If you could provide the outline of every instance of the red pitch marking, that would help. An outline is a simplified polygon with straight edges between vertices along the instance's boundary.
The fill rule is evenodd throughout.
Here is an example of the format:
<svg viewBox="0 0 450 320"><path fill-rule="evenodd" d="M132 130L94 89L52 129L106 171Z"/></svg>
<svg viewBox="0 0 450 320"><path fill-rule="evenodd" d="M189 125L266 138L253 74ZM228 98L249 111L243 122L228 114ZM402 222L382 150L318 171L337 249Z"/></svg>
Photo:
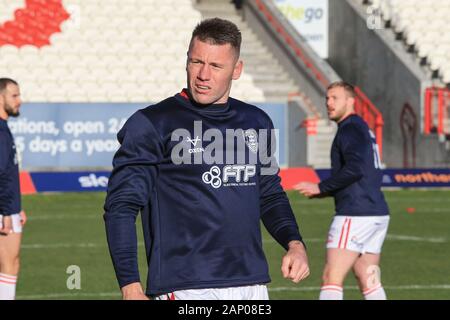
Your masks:
<svg viewBox="0 0 450 320"><path fill-rule="evenodd" d="M46 45L50 45L50 37L56 33L61 32L61 24L70 17L69 13L65 10L61 0L26 0L25 8L20 8L14 11L14 19L6 22L0 25L0 46L9 45L20 47L27 45L35 46L40 48Z"/></svg>

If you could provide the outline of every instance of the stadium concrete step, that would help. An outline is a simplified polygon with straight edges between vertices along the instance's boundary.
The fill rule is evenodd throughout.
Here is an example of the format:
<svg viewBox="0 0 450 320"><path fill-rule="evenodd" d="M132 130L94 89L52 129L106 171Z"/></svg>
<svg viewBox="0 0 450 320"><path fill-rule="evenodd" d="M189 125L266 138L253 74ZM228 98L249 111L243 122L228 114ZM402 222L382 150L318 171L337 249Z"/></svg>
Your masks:
<svg viewBox="0 0 450 320"><path fill-rule="evenodd" d="M333 122L327 119L320 119L318 120L317 121L317 131L321 136L325 137L330 136L334 136L337 130L337 125Z"/></svg>
<svg viewBox="0 0 450 320"><path fill-rule="evenodd" d="M254 73L253 72L252 77L255 82L278 82L280 81L285 82L290 80L289 76L285 73L277 73L279 74L273 73ZM247 67L244 64L244 70L245 72Z"/></svg>
<svg viewBox="0 0 450 320"><path fill-rule="evenodd" d="M247 42L242 46L241 51L241 55L243 55L249 57L256 56L264 54L269 54L269 53L268 49L265 48L258 45L250 46L252 45L247 45Z"/></svg>
<svg viewBox="0 0 450 320"><path fill-rule="evenodd" d="M276 83L272 83L266 84L254 83L257 85L261 86L265 96L268 97L279 97L283 99L279 102L284 102L288 100L288 96L293 92L295 92L296 88L297 87L291 86L277 86L277 84Z"/></svg>
<svg viewBox="0 0 450 320"><path fill-rule="evenodd" d="M231 3L231 1L223 0L196 0L194 3L194 7L198 10L212 14L223 13L229 13L230 15L234 15L236 10L234 4Z"/></svg>
<svg viewBox="0 0 450 320"><path fill-rule="evenodd" d="M247 61L243 55L242 59L244 60L245 67L249 70L260 73L267 74L278 74L286 72L275 62L273 62L269 65L263 65L255 63L250 59Z"/></svg>
<svg viewBox="0 0 450 320"><path fill-rule="evenodd" d="M330 168L331 166L330 153L331 147L337 128L337 126L332 122L326 119L318 119L316 130L317 134L315 135L308 136L308 141L307 139L309 153L308 154L308 165L317 168Z"/></svg>

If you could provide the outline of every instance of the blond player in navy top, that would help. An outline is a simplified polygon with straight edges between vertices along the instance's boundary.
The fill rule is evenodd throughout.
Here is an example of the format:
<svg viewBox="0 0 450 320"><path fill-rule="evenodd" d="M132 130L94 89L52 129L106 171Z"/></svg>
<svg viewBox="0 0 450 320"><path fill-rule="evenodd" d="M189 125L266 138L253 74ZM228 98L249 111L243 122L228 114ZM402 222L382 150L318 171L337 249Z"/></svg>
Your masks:
<svg viewBox="0 0 450 320"><path fill-rule="evenodd" d="M352 269L358 281L361 292L367 300L376 300L387 299L381 283L379 265L381 249L387 230L389 222L389 210L381 190L382 177L380 157L374 134L369 129L363 119L354 113L355 93L353 86L344 82L337 82L330 85L327 91L327 106L329 118L338 123L338 130L332 145L331 154L331 177L317 184L304 182L297 186L298 190L304 195L311 198L319 198L327 196L334 196L336 212L328 234L327 247L327 259L323 274L323 283L319 299L327 300L332 299L338 300L343 299L343 282L348 272Z"/></svg>
<svg viewBox="0 0 450 320"><path fill-rule="evenodd" d="M307 256L297 224L285 192L281 189L278 167L274 165L274 145L262 145L261 141L271 141L273 125L269 117L259 108L229 97L232 81L239 79L243 66L239 53L242 34L232 22L215 18L202 21L194 30L188 51L186 67L188 88L157 104L138 111L127 122L117 135L121 146L113 160L114 168L109 182L104 215L109 248L116 274L124 299L145 299L149 296L156 299L268 299L266 284L270 281L267 262L263 252L260 225L261 220L269 232L287 251L280 266L284 277L296 283L307 277L309 273ZM148 267L147 288L145 292L141 286L137 260L137 240L134 219L141 210Z"/></svg>
<svg viewBox="0 0 450 320"><path fill-rule="evenodd" d="M26 221L26 217L25 212L21 210L21 205L18 160L17 153L13 137L9 129L7 122L9 117L18 117L21 102L19 85L14 80L7 78L0 78L0 300L13 300L15 297L17 277L19 272L19 254L20 248L22 227Z"/></svg>

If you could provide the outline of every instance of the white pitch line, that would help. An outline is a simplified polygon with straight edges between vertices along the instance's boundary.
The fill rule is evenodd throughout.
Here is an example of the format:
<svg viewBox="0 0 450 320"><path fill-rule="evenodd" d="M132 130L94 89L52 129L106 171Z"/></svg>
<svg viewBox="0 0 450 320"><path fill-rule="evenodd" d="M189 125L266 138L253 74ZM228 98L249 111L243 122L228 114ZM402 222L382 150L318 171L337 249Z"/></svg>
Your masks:
<svg viewBox="0 0 450 320"><path fill-rule="evenodd" d="M386 240L391 241L410 241L419 242L440 243L445 243L449 241L446 238L442 237L419 237L415 236L403 235L388 234L386 237ZM325 238L305 238L304 240L306 243L325 242ZM266 239L262 241L264 242L262 243L272 243L277 242L273 239Z"/></svg>
<svg viewBox="0 0 450 320"><path fill-rule="evenodd" d="M16 298L20 300L44 299L61 298L67 297L68 298L73 297L71 298L80 297L121 297L121 294L118 292L114 292L92 293L83 293L75 292L73 293L56 293L52 294L30 295L18 295Z"/></svg>
<svg viewBox="0 0 450 320"><path fill-rule="evenodd" d="M418 203L430 203L437 204L446 202L450 202L450 199L447 197L436 197L422 198L418 197L404 198L386 197L386 201L387 201L389 205L389 202L396 202L394 203L403 202L407 202L411 204Z"/></svg>
<svg viewBox="0 0 450 320"><path fill-rule="evenodd" d="M75 219L96 219L104 221L103 220L103 216L101 215L96 216L90 215L69 215L56 214L52 215L39 215L33 216L28 218L29 221L42 220L56 220Z"/></svg>
<svg viewBox="0 0 450 320"><path fill-rule="evenodd" d="M388 203L393 202L393 203L406 202L411 204L418 203L431 203L436 204L441 203L450 202L450 199L446 197L438 197L422 198L418 197L404 198L399 198L391 197L393 198L386 197L386 200ZM326 201L322 201L315 199L310 199L300 200L296 199L298 200L290 200L290 203L301 204L307 204L327 205L331 204L332 206L332 203L327 203Z"/></svg>
<svg viewBox="0 0 450 320"><path fill-rule="evenodd" d="M86 215L76 215L58 214L50 215L36 215L28 217L28 221L47 220L66 220L81 219L79 220L88 219L98 220L103 222L103 214L93 215L92 214ZM295 210L300 217L304 215L328 215L331 217L335 215L333 209L329 210L319 210L315 209L313 210L302 208L300 208ZM420 208L416 208L417 212L413 213L414 214L440 213L450 214L450 209L446 208L426 208L422 209ZM402 213L406 213L407 208L404 208L404 210L400 209L395 210L395 214ZM291 204L301 204L296 202L291 202ZM414 203L410 204L414 206ZM303 205L304 203L300 203ZM316 205L319 203L315 203Z"/></svg>
<svg viewBox="0 0 450 320"><path fill-rule="evenodd" d="M26 249L47 249L70 248L88 248L107 247L107 243L55 243L53 244L22 244L21 248ZM441 243L445 243L449 241L446 238L442 237L432 237L430 238L413 236L403 235L399 235L387 234L387 241L411 241L418 242ZM325 239L319 238L304 239L306 243L310 243L325 242ZM275 239L264 239L262 243L276 243ZM139 242L137 246L144 246L144 242Z"/></svg>
<svg viewBox="0 0 450 320"><path fill-rule="evenodd" d="M23 249L47 249L68 248L89 248L102 247L106 247L106 244L86 243L79 243L75 244L71 243L58 243L54 244L22 244L21 247Z"/></svg>
<svg viewBox="0 0 450 320"><path fill-rule="evenodd" d="M23 249L48 249L69 248L92 248L103 247L107 247L107 243L75 243L77 244L71 243L56 243L54 244L22 244L21 247ZM144 246L144 242L140 242L139 241L138 246Z"/></svg>
<svg viewBox="0 0 450 320"><path fill-rule="evenodd" d="M413 236L402 235L398 235L388 234L386 238L389 240L409 241L423 242L438 243L443 243L447 242L447 239L443 237L432 237L428 238Z"/></svg>
<svg viewBox="0 0 450 320"><path fill-rule="evenodd" d="M118 292L87 293L79 292L75 292L71 293L55 293L51 294L29 295L18 295L16 299L22 299L26 300L35 299L45 299L71 297L119 297L122 295ZM441 285L414 285L384 286L384 289L389 290L399 290L397 291L405 290L450 290L450 284L445 284ZM295 291L299 292L320 291L320 287L318 286L300 287L302 286L294 287L270 287L267 289L271 292ZM343 288L346 290L359 290L358 286L347 286Z"/></svg>
<svg viewBox="0 0 450 320"><path fill-rule="evenodd" d="M442 285L406 285L394 286L384 285L383 288L387 290L437 290L435 289L442 290L450 290L450 284L444 284ZM269 291L277 292L284 291L320 291L320 287L310 286L312 287L303 287L299 286L297 287L278 287L268 288ZM345 286L343 290L359 290L359 287L355 286Z"/></svg>

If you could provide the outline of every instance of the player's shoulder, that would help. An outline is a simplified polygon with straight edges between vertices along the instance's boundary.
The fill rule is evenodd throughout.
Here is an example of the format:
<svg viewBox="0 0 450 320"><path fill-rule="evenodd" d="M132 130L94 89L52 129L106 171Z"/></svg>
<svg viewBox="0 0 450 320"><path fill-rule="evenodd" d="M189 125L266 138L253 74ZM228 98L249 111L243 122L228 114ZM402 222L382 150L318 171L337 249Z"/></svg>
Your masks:
<svg viewBox="0 0 450 320"><path fill-rule="evenodd" d="M345 119L341 126L339 126L338 135L338 141L348 142L352 141L360 143L365 143L370 141L369 129L365 121L360 117L356 115L353 115L346 119Z"/></svg>
<svg viewBox="0 0 450 320"><path fill-rule="evenodd" d="M243 113L247 115L247 117L254 119L261 123L263 125L271 124L273 122L272 121L269 115L263 110L257 106L242 101L237 99L233 98L230 97L229 100L231 107L240 113Z"/></svg>
<svg viewBox="0 0 450 320"><path fill-rule="evenodd" d="M170 115L175 109L179 109L179 104L174 96L165 99L155 104L150 105L142 109L138 110L138 111L141 115L150 119L157 117L166 116Z"/></svg>
<svg viewBox="0 0 450 320"><path fill-rule="evenodd" d="M7 121L6 121L2 119L0 119L0 130L4 130L7 131L8 129Z"/></svg>
<svg viewBox="0 0 450 320"><path fill-rule="evenodd" d="M7 137L11 136L10 135L10 130L8 126L6 121L4 120L0 120L0 135Z"/></svg>
<svg viewBox="0 0 450 320"><path fill-rule="evenodd" d="M352 115L347 119L345 119L343 124L340 128L340 132L348 134L352 133L367 134L368 132L368 128L367 124L360 116L356 115Z"/></svg>
<svg viewBox="0 0 450 320"><path fill-rule="evenodd" d="M174 97L170 97L155 104L153 104L138 110L128 118L127 125L135 125L144 124L149 122L152 123L155 121L157 121L163 117L168 117L174 110L174 106L176 102Z"/></svg>
<svg viewBox="0 0 450 320"><path fill-rule="evenodd" d="M231 106L235 109L239 111L245 112L249 114L253 114L253 115L262 117L266 118L270 118L269 117L266 112L261 109L258 107L252 104L233 98L230 97L229 100Z"/></svg>

